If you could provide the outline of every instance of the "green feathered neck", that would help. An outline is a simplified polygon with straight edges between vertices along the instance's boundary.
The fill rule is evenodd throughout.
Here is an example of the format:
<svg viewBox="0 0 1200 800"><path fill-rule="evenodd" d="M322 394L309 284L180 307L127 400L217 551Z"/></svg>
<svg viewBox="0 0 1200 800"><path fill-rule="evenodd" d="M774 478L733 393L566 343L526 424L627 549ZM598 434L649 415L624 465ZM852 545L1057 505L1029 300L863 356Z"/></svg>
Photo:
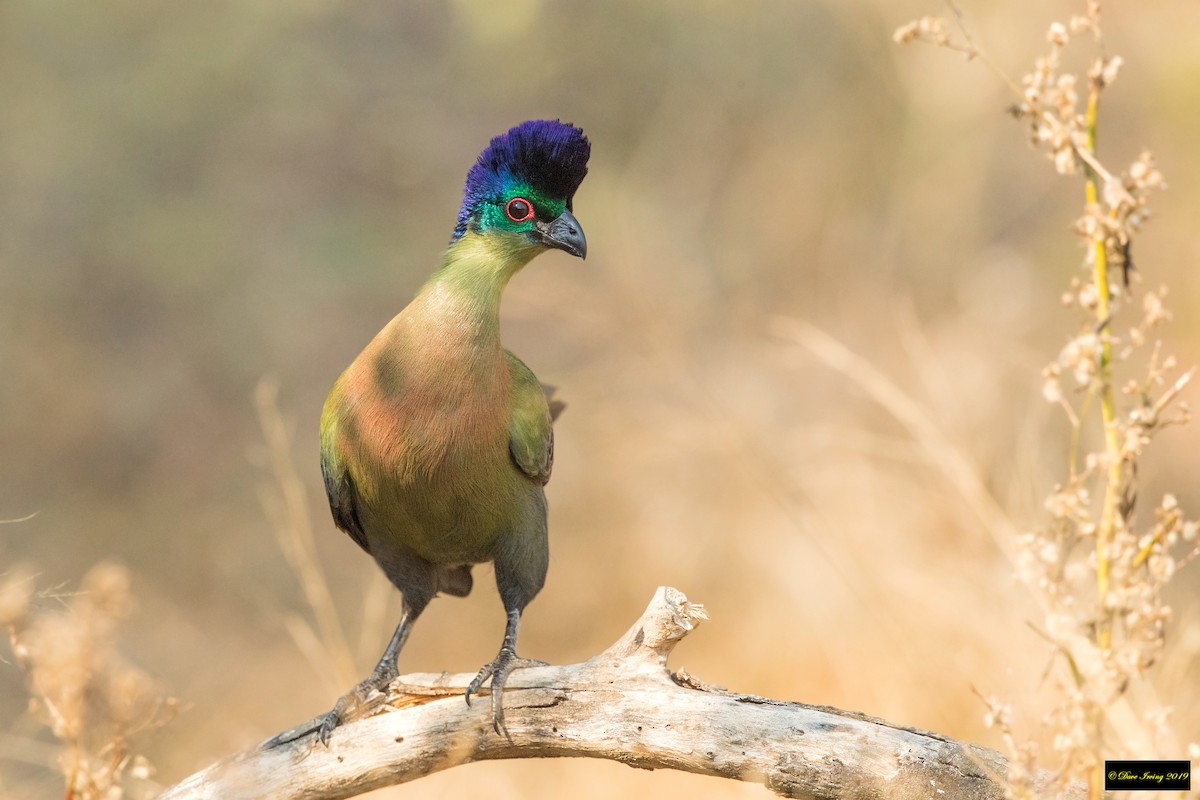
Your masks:
<svg viewBox="0 0 1200 800"><path fill-rule="evenodd" d="M501 294L510 279L533 258L545 249L542 245L532 242L524 234L493 230L482 232L471 230L452 242L445 252L442 265L425 284L421 294L445 295L482 316L495 317L498 325L498 314Z"/></svg>

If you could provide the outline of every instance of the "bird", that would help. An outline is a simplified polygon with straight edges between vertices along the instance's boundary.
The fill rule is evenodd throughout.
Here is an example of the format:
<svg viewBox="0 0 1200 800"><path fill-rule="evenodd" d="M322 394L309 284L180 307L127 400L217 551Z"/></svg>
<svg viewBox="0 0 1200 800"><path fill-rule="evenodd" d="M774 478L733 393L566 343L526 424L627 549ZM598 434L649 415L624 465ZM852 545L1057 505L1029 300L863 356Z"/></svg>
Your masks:
<svg viewBox="0 0 1200 800"><path fill-rule="evenodd" d="M354 718L398 676L398 656L419 616L437 593L463 597L472 590L472 566L491 561L506 620L502 644L495 658L480 669L465 691L467 704L490 678L492 729L510 739L503 712L503 691L511 671L545 663L517 656L518 627L523 611L543 586L548 566L547 501L544 493L554 462L553 418L562 407L519 358L501 345L499 313L502 293L510 279L540 253L556 249L583 260L588 248L582 227L573 213L573 197L586 175L591 143L580 128L558 120L527 120L492 139L469 169L451 240L438 267L408 305L384 327L337 379L324 405L320 425L320 468L334 523L376 561L403 599L401 618L375 669L310 728L327 747L335 728Z"/></svg>

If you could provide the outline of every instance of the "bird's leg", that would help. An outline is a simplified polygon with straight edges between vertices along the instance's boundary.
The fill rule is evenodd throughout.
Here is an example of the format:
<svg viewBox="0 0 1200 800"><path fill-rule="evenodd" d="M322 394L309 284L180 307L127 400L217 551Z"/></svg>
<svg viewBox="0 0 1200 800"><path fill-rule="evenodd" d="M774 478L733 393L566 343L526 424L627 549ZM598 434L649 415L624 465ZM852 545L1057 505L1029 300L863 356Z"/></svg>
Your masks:
<svg viewBox="0 0 1200 800"><path fill-rule="evenodd" d="M318 739L327 746L333 730L340 725L358 718L381 702L384 697L373 697L378 693L383 693L398 675L398 655L409 635L415 615L406 609L382 656L371 675L338 700L334 707L322 720L318 730Z"/></svg>
<svg viewBox="0 0 1200 800"><path fill-rule="evenodd" d="M502 699L503 692L508 676L513 670L539 666L547 666L546 662L518 657L515 652L521 609L512 608L508 610L505 634L499 653L493 661L483 666L468 686L465 693L467 705L470 705L470 699L490 677L491 682L492 715L493 727L497 734L502 735L511 741L505 722Z"/></svg>
<svg viewBox="0 0 1200 800"><path fill-rule="evenodd" d="M358 718L382 702L386 695L382 694L399 673L397 663L398 655L408 637L417 614L406 608L400 622L372 674L339 699L331 711L263 743L261 749L267 749L299 739L313 732L317 732L319 741L326 746L334 729L340 725Z"/></svg>

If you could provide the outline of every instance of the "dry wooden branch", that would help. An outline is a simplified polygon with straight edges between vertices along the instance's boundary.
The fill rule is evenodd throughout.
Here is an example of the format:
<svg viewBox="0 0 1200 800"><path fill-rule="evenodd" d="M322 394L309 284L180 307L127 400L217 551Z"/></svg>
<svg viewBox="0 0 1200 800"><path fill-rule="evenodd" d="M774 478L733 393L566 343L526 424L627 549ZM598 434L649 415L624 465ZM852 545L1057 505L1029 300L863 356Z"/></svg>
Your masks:
<svg viewBox="0 0 1200 800"><path fill-rule="evenodd" d="M375 714L335 730L328 750L311 735L281 746L248 751L223 760L167 790L159 800L255 798L345 798L469 762L490 759L566 756L608 758L639 768L665 768L762 783L781 796L804 798L1003 798L1006 760L994 751L851 712L728 692L667 669L667 658L677 642L706 617L702 607L689 603L679 590L661 586L640 619L611 648L583 663L520 670L511 676L504 699L511 742L492 732L489 701L464 704L463 691L473 674L416 674L399 677Z"/></svg>

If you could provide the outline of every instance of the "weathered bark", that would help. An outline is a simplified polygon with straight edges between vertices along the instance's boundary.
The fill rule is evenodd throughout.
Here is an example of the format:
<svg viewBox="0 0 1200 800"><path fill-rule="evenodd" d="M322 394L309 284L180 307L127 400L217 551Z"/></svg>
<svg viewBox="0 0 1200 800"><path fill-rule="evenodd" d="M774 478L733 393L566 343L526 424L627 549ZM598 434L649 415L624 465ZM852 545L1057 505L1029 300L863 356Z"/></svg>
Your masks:
<svg viewBox="0 0 1200 800"><path fill-rule="evenodd" d="M399 677L375 714L336 729L327 749L311 734L282 746L248 751L222 760L166 791L161 800L261 798L342 799L469 762L490 759L569 756L607 758L641 768L663 768L762 783L781 796L801 798L1003 798L1006 761L994 751L851 712L747 695L707 686L684 673L670 673L666 663L673 646L706 617L702 607L689 603L679 590L660 587L642 617L611 648L583 663L520 670L512 675L503 698L511 742L491 730L490 699L464 704L463 691L473 674L415 674Z"/></svg>

